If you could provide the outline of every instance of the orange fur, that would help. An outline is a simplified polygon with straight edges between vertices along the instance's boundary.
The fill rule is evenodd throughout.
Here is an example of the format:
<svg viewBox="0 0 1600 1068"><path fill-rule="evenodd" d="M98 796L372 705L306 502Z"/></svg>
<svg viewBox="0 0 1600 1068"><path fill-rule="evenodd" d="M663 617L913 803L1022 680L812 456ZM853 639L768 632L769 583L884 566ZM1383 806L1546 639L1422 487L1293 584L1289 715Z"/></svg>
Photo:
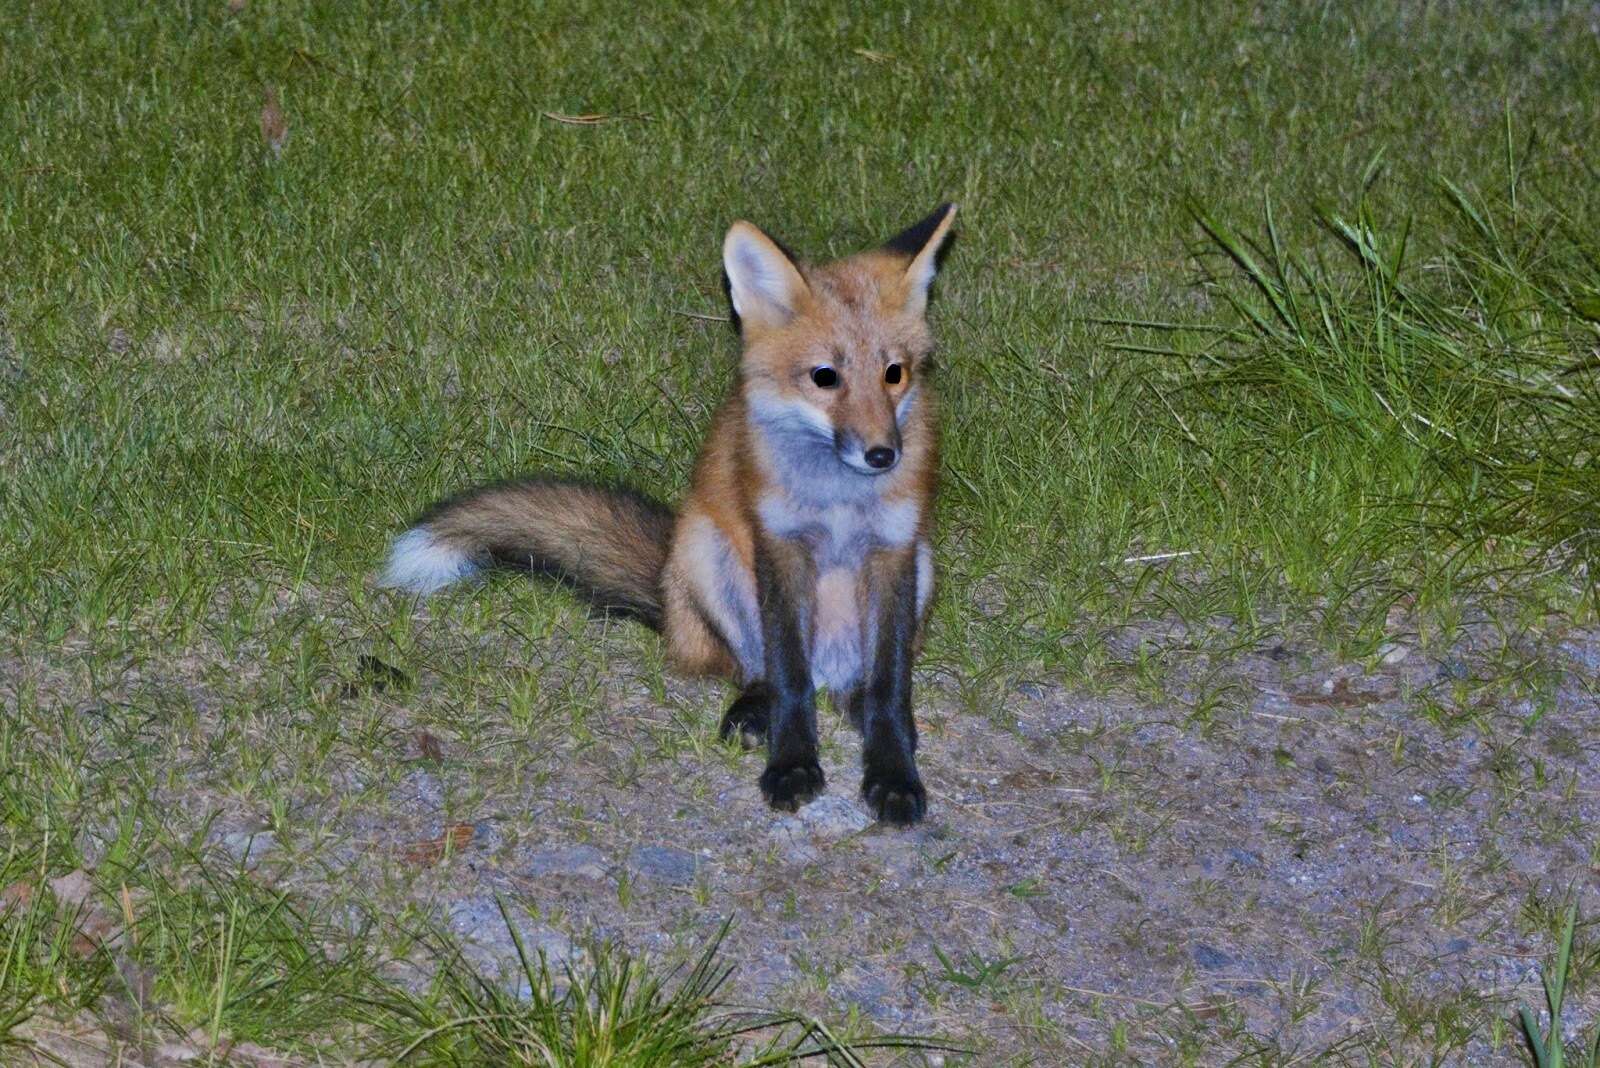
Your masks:
<svg viewBox="0 0 1600 1068"><path fill-rule="evenodd" d="M734 223L723 250L744 339L739 382L717 411L694 468L692 484L675 517L644 497L598 487L539 479L483 487L433 507L396 544L383 582L427 593L495 561L524 564L569 579L603 607L625 609L663 630L671 663L684 673L717 675L748 683L760 670L760 620L756 608L755 548L760 527L776 515L796 529L764 532L801 547L783 556L807 614L809 632L846 641L852 628L863 629L871 597L869 558L876 553L919 552L930 562L922 582L932 581L929 517L937 466L935 401L927 370L932 338L924 315L933 262L954 221L953 205L924 220L912 248L888 246L815 267L796 263L750 223ZM794 452L761 420L768 417L794 422L814 451L830 432L854 455L873 445L894 446L899 460L883 474L828 458L812 480L788 470ZM821 364L837 371L837 388L819 388L810 375ZM901 365L899 382L885 381L891 363ZM919 589L919 618L925 614L928 591ZM865 658L864 635L853 654Z"/></svg>
<svg viewBox="0 0 1600 1068"><path fill-rule="evenodd" d="M662 576L669 655L679 671L738 676L734 659L695 606L689 557L694 550L693 532L708 522L728 544L732 564L748 572L754 585L754 544L762 499L791 496L758 427L749 419L752 394L771 395L812 404L836 427L873 439L883 438L894 424L895 407L913 387L919 391L909 417L899 429L902 455L894 470L884 475L845 475L874 481L880 506L905 506L916 516L910 544L927 541L938 463L935 399L926 371L933 340L924 316L925 302L915 299L907 275L918 260L877 249L818 267L795 265L802 288L793 291L789 318L743 314L744 348L738 385L716 414L679 511L672 553ZM823 363L838 368L843 387L819 391L807 377L812 368ZM932 256L948 234L953 208L930 240L926 255ZM898 385L884 382L884 367L898 361L906 369ZM865 583L856 583L858 603L868 598ZM826 630L829 620L814 619L813 631ZM793 510L803 513L807 502L795 501Z"/></svg>

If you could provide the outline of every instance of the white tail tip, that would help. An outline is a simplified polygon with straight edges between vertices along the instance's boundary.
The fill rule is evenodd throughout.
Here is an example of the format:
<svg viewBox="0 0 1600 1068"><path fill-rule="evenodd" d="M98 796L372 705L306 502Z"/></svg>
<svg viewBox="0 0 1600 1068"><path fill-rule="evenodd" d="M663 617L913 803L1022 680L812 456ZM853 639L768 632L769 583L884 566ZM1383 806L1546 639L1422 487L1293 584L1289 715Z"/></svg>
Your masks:
<svg viewBox="0 0 1600 1068"><path fill-rule="evenodd" d="M426 528L419 527L408 531L393 541L386 569L378 581L381 586L399 588L421 594L427 594L474 575L480 567L469 552L440 544Z"/></svg>

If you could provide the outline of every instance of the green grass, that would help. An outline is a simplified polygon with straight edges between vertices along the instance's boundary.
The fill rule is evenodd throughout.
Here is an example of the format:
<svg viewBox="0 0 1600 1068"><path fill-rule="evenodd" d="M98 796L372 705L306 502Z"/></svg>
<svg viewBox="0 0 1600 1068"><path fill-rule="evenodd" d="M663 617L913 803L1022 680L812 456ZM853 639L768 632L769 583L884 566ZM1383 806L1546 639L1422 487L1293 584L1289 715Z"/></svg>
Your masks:
<svg viewBox="0 0 1600 1068"><path fill-rule="evenodd" d="M78 907L58 901L30 882L23 882L15 864L7 864L0 871L13 878L6 879L7 899L0 903L0 1055L30 1047L24 1026L43 1013L69 1017L95 1005L109 980L110 969L107 955L74 942L80 914Z"/></svg>
<svg viewBox="0 0 1600 1068"><path fill-rule="evenodd" d="M306 915L285 891L271 891L249 879L218 873L192 858L181 869L187 885L174 884L158 870L140 872L143 892L132 928L126 955L152 982L141 1001L157 1007L183 1031L199 1029L212 1047L224 1038L281 1047L352 1038L351 1000L372 985L379 961L373 959L371 922L342 931L321 917Z"/></svg>
<svg viewBox="0 0 1600 1068"><path fill-rule="evenodd" d="M192 885L177 886L156 866L123 872L120 913L100 886L83 901L61 901L41 883L28 882L28 899L0 910L0 1053L49 1055L26 1025L37 1016L51 1022L50 1034L87 1009L119 1021L113 1031L133 1048L177 1037L213 1061L241 1042L314 1062L366 1057L414 1065L523 1065L553 1068L675 1068L692 1065L735 1065L746 1068L805 1062L857 1068L876 1051L960 1050L958 1046L913 1036L872 1034L853 1024L842 1032L804 1014L735 1004L725 990L736 968L718 954L731 918L692 961L673 969L597 942L580 961L554 970L542 954L528 950L507 914L521 968L507 978L482 976L454 938L434 928L407 937L413 961L423 963L433 978L420 993L387 977L394 962L381 960L373 948L387 932L369 920L350 932L246 876L221 874L191 857L180 869Z"/></svg>
<svg viewBox="0 0 1600 1068"><path fill-rule="evenodd" d="M1574 900L1568 908L1557 945L1557 955L1551 966L1542 976L1549 1022L1547 1030L1540 1027L1536 1014L1524 1005L1519 1012L1519 1019L1534 1068L1561 1068L1569 1062L1577 1068L1594 1068L1600 1061L1600 1027L1596 1027L1588 1041L1578 1038L1574 1053L1565 1034L1562 1014L1568 983L1574 936L1578 926L1578 903Z"/></svg>
<svg viewBox="0 0 1600 1068"><path fill-rule="evenodd" d="M1444 633L1487 603L1503 619L1592 620L1596 607L1600 157L1600 57L1592 6L1039 4L827 5L266 3L217 3L14 5L0 12L0 765L0 851L56 875L90 862L142 889L133 976L63 954L54 904L10 909L0 943L0 1043L40 1006L67 1017L109 996L210 1034L305 1049L364 1027L356 995L378 966L343 932L253 882L207 881L173 797L204 775L207 813L255 814L311 857L302 811L359 812L413 766L387 696L357 677L363 653L441 681L415 724L451 739L457 763L602 739L606 686L622 675L671 715L650 725L657 749L609 770L622 782L665 752L719 753L693 700L669 689L652 642L620 627L598 633L562 594L509 582L451 601L436 623L369 585L387 539L427 501L466 484L537 468L626 480L672 497L735 366L716 260L726 224L748 216L809 256L846 254L884 237L946 198L962 202L961 233L934 303L947 431L939 530L941 585L926 662L973 707L1006 715L992 695L1021 677L1107 685L1108 627L1168 616L1241 647L1269 628L1319 627L1328 642L1370 655L1399 601ZM480 1009L496 1022L438 1043L517 1043L543 1026L461 976L411 1009L409 1038ZM587 982L681 1024L671 994L618 959L542 1003L567 1026L585 1018ZM1223 679L1193 701L1196 726L1224 732L1235 698ZM290 134L278 155L263 145L257 121L268 85L280 95ZM546 671L476 639L489 631L561 664ZM372 937L410 948L399 922Z"/></svg>
<svg viewBox="0 0 1600 1068"><path fill-rule="evenodd" d="M795 1013L758 1011L728 1004L725 989L734 969L717 958L729 920L695 960L662 975L602 943L582 967L566 964L557 975L543 955L527 949L502 901L502 913L515 941L520 969L514 973L515 985L482 978L448 942L436 949L449 965L440 971L430 998L408 997L396 990L376 1002L379 1028L397 1034L383 1049L383 1056L425 1065L526 1065L530 1068L670 1068L721 1065L755 1068L809 1061L847 1068L863 1065L862 1055L874 1050L933 1050L957 1048L914 1037L839 1037L824 1023Z"/></svg>
<svg viewBox="0 0 1600 1068"><path fill-rule="evenodd" d="M1547 299L1596 291L1593 248L1553 263L1535 204L1558 204L1575 226L1594 205L1594 45L1580 9L1537 8L1518 13L1189 11L1169 16L984 5L832 14L581 6L535 15L518 6L199 5L22 10L0 21L7 54L0 219L6 448L2 609L11 627L43 635L128 617L183 631L241 578L357 590L389 534L427 499L468 482L538 467L627 477L669 494L684 483L694 444L733 369L727 330L692 316L721 314L716 251L723 226L747 214L815 256L860 248L947 196L966 206L937 311L949 401L943 532L949 584L934 651L976 673L1015 661L1017 644L1050 661L1078 620L1172 599L1187 615L1337 600L1387 560L1363 539L1374 500L1415 479L1418 422L1361 396L1337 439L1297 445L1292 413L1260 426L1261 394L1230 390L1218 418L1187 429L1165 401L1171 362L1126 352L1096 319L1196 322L1185 244L1197 235L1186 204L1232 230L1274 204L1289 285L1342 288L1332 340L1313 322L1255 338L1280 386L1326 362L1367 377L1375 349L1348 344L1394 294L1355 295L1359 272L1302 280L1289 260L1309 258L1318 212L1405 233L1414 273L1443 259L1470 302L1510 301L1499 322L1478 327L1460 300L1430 330L1467 347L1523 334ZM1444 177L1475 197L1516 190L1519 210L1470 249L1453 241L1459 208L1433 192ZM279 87L291 133L281 159L264 149L256 126L263 85ZM1415 399L1448 423L1493 421L1491 397L1460 395ZM984 577L1000 582L1011 610L985 625L956 609ZM1218 467L1250 468L1263 453L1289 456L1277 483L1218 487ZM1517 471L1484 504L1486 534L1537 473ZM1553 499L1539 529L1554 544L1578 534L1570 508ZM1148 577L1131 557L1191 553ZM576 127L545 115L608 114L617 121ZM1580 427L1547 429L1551 455Z"/></svg>
<svg viewBox="0 0 1600 1068"><path fill-rule="evenodd" d="M1180 369L1147 384L1183 436L1206 500L1194 504L1226 517L1251 515L1261 527L1238 540L1281 565L1287 590L1340 607L1352 598L1385 609L1400 595L1422 596L1442 616L1473 594L1538 592L1564 603L1593 604L1600 550L1600 472L1592 447L1600 437L1600 378L1592 347L1600 336L1600 247L1589 228L1532 193L1518 197L1514 165L1510 186L1481 201L1440 177L1432 205L1424 198L1414 210L1441 209L1447 218L1420 253L1411 215L1384 229L1359 200L1352 215L1320 214L1324 240L1289 248L1269 205L1260 237L1248 238L1199 207L1193 209L1207 240L1198 259L1209 286L1231 314L1221 325L1129 327L1150 339L1115 347L1169 358Z"/></svg>

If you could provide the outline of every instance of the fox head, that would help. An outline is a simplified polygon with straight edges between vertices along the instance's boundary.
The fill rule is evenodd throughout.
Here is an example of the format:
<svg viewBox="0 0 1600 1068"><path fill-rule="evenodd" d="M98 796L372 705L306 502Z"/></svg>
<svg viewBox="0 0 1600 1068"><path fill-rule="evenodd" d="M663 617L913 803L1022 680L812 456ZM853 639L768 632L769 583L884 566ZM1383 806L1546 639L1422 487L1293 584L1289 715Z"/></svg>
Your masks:
<svg viewBox="0 0 1600 1068"><path fill-rule="evenodd" d="M723 243L723 259L729 293L743 343L742 381L750 417L776 446L794 459L815 460L824 452L853 472L868 477L893 472L904 453L904 437L916 411L932 339L925 317L929 290L954 221L956 206L947 204L877 248L820 266L802 266L779 244L749 222L734 222Z"/></svg>

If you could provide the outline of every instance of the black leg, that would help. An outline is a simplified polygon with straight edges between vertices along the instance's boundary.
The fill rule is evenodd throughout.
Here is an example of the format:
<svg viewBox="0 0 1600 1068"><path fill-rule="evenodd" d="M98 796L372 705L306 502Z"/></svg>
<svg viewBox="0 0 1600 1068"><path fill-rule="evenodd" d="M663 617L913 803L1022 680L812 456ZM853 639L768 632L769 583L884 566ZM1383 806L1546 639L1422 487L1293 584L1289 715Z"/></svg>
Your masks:
<svg viewBox="0 0 1600 1068"><path fill-rule="evenodd" d="M721 722L720 735L724 741L737 735L745 749L753 749L765 743L768 737L772 693L765 683L757 682L746 687L729 707Z"/></svg>
<svg viewBox="0 0 1600 1068"><path fill-rule="evenodd" d="M772 808L791 811L824 790L825 780L819 763L815 701L801 617L811 579L811 565L797 546L757 539L755 558L766 673L765 684L769 691L768 762L758 784Z"/></svg>
<svg viewBox="0 0 1600 1068"><path fill-rule="evenodd" d="M870 673L861 698L864 773L861 793L879 820L904 826L916 823L925 815L926 794L915 764L917 733L912 710L912 674L917 628L915 555L908 552L880 554L871 564L875 614L875 645Z"/></svg>

